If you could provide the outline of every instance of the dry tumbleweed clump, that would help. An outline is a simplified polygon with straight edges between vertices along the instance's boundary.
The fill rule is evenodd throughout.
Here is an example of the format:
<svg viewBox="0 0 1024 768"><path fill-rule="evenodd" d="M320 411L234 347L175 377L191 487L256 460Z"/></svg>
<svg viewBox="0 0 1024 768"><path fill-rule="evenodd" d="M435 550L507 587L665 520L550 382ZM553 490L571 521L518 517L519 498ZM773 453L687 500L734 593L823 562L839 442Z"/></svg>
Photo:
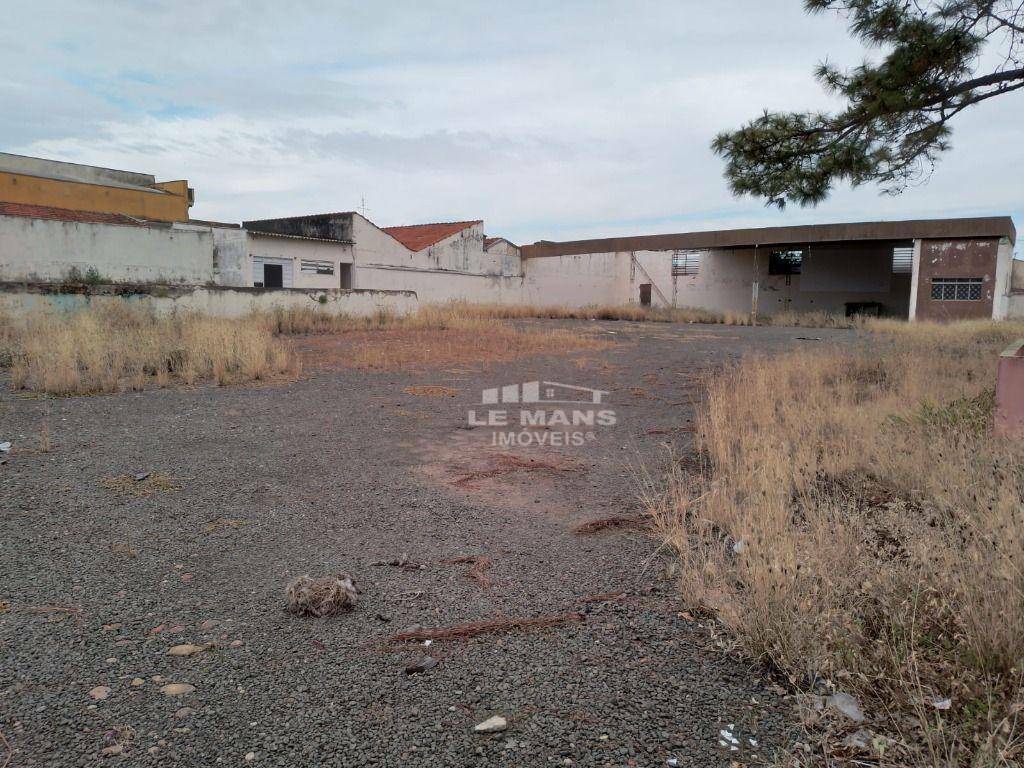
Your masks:
<svg viewBox="0 0 1024 768"><path fill-rule="evenodd" d="M307 575L302 576L289 583L285 591L289 611L294 614L312 616L317 618L336 614L353 608L360 592L351 576L343 572L329 577L314 579Z"/></svg>

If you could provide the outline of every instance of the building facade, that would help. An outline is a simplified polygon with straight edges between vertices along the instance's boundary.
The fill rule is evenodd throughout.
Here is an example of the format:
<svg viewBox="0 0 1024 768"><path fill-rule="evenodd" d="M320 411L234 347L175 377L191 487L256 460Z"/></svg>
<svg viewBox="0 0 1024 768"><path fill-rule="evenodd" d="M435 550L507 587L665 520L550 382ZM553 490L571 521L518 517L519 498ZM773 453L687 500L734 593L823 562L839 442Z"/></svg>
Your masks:
<svg viewBox="0 0 1024 768"><path fill-rule="evenodd" d="M0 284L91 282L172 285L306 293L315 300L357 291L398 292L421 303L466 302L573 307L636 304L758 316L788 313L872 314L923 320L1024 317L1024 264L1012 260L1016 233L1010 217L970 218L774 227L538 243L520 248L505 238L486 236L482 219L380 228L358 212L340 212L246 221L240 225L192 220L187 216L193 195L185 181L159 183L150 175L0 153Z"/></svg>
<svg viewBox="0 0 1024 768"><path fill-rule="evenodd" d="M541 242L521 248L526 278L525 292L530 303L563 303L580 291L597 303L689 307L725 313L771 315L786 312L866 313L913 319L944 320L975 318L1004 319L1017 311L1012 279L1015 230L1010 217L954 219L840 224L686 233L565 242Z"/></svg>
<svg viewBox="0 0 1024 768"><path fill-rule="evenodd" d="M193 191L184 180L157 182L153 175L10 154L0 152L0 201L25 205L34 205L86 212L116 214L151 221L172 222L189 220L189 207L193 204Z"/></svg>

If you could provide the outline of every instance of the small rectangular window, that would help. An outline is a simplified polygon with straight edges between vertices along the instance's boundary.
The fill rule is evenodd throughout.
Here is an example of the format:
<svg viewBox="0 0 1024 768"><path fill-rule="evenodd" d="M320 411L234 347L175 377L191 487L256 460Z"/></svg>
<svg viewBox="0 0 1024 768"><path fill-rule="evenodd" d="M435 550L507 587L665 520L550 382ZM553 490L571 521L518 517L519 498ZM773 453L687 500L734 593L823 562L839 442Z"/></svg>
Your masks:
<svg viewBox="0 0 1024 768"><path fill-rule="evenodd" d="M699 274L703 252L698 250L688 250L686 251L675 251L672 258L672 275L676 276L680 275L689 276L693 276Z"/></svg>
<svg viewBox="0 0 1024 768"><path fill-rule="evenodd" d="M892 274L911 274L913 266L913 247L897 247L893 249L892 264Z"/></svg>
<svg viewBox="0 0 1024 768"><path fill-rule="evenodd" d="M801 273L804 250L800 249L793 250L774 250L770 252L769 259L769 275L797 275Z"/></svg>
<svg viewBox="0 0 1024 768"><path fill-rule="evenodd" d="M306 274L329 275L335 275L334 263L329 261L311 260L301 260L301 272Z"/></svg>
<svg viewBox="0 0 1024 768"><path fill-rule="evenodd" d="M973 278L932 278L931 291L931 299L942 301L981 301L983 278Z"/></svg>

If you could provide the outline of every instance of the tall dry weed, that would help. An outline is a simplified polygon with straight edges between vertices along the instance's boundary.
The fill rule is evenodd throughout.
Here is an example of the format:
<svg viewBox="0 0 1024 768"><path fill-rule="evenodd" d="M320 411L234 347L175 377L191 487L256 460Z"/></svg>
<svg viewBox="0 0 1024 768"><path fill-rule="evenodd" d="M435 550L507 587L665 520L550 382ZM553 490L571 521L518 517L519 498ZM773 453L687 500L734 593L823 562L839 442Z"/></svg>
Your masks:
<svg viewBox="0 0 1024 768"><path fill-rule="evenodd" d="M889 764L1010 765L1024 757L1018 721L1024 711L1021 682L1024 653L1024 445L991 435L992 391L998 351L1012 338L1024 336L1024 326L986 322L940 325L869 321L870 333L859 348L796 352L773 359L749 360L709 381L697 438L705 471L674 470L664 494L652 500L652 510L683 563L682 589L687 600L712 612L739 637L748 652L780 666L799 685L824 677L862 697L876 715L875 727L898 737Z"/></svg>
<svg viewBox="0 0 1024 768"><path fill-rule="evenodd" d="M194 315L159 317L143 308L124 304L107 304L71 313L34 313L14 328L11 358L11 377L15 387L61 395L111 392L127 389L140 389L152 384L163 386L174 380L190 384L202 380L214 380L221 384L262 379L272 375L297 372L297 359L263 326L244 320L227 320Z"/></svg>

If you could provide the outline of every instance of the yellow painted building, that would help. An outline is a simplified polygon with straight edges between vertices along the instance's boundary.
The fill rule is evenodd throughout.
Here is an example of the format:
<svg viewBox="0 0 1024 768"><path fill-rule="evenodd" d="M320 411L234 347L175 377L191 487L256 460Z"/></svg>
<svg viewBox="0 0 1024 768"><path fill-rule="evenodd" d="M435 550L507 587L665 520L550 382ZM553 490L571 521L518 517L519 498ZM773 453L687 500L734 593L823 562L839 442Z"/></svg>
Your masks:
<svg viewBox="0 0 1024 768"><path fill-rule="evenodd" d="M151 175L10 154L0 153L0 201L84 211L127 215L135 218L167 222L188 221L194 193L184 180L159 182Z"/></svg>

